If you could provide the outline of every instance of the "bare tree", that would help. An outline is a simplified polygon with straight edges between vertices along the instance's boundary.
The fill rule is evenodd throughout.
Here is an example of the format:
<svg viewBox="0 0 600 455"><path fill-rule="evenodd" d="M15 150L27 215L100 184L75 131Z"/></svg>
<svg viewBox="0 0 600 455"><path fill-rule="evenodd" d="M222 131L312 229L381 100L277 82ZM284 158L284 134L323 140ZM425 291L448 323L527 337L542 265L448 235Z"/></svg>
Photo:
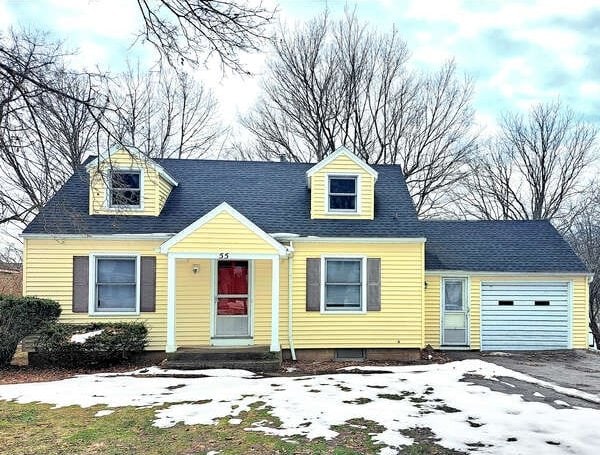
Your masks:
<svg viewBox="0 0 600 455"><path fill-rule="evenodd" d="M591 195L583 200L580 205L584 207L574 218L566 232L566 236L575 250L594 276L589 288L589 314L590 328L595 340L596 346L600 346L600 233L600 187L596 186L590 193Z"/></svg>
<svg viewBox="0 0 600 455"><path fill-rule="evenodd" d="M30 97L10 101L11 109L6 111L0 123L0 224L8 222L26 223L48 200L73 172L82 161L85 155L93 150L98 130L96 120L85 106L72 98L84 97L90 91L87 78L74 76L68 73L55 73L54 86L72 95L71 99L52 92L42 92Z"/></svg>
<svg viewBox="0 0 600 455"><path fill-rule="evenodd" d="M184 73L175 73L164 68L159 71L143 71L138 67L129 66L128 71L109 81L107 91L112 111L106 115L114 137L118 143L137 147L148 157L171 158L197 158L203 156L226 131L218 120L218 106L213 93Z"/></svg>
<svg viewBox="0 0 600 455"><path fill-rule="evenodd" d="M266 29L273 19L275 11L263 6L262 1L252 3L246 0L137 0L144 26L140 36L154 46L162 57L166 58L171 65L189 63L196 65L213 55L217 56L223 66L241 72L245 72L239 57L239 52L260 51L260 46L268 37Z"/></svg>
<svg viewBox="0 0 600 455"><path fill-rule="evenodd" d="M263 84L264 94L253 111L243 122L253 135L254 143L242 148L242 155L270 159L282 155L293 161L318 161L341 145L347 146L368 162L399 164L403 170L418 212L422 215L433 215L444 206L446 190L463 176L464 163L474 147L474 137L471 131L473 112L470 105L472 86L470 81L457 76L454 62L449 62L430 75L411 71L407 68L408 52L406 45L395 29L388 33L380 33L359 22L353 13L348 13L340 22L334 22L324 15L295 30L283 29L274 45L274 57L270 60Z"/></svg>
<svg viewBox="0 0 600 455"><path fill-rule="evenodd" d="M471 172L466 180L461 199L461 210L469 216L485 219L553 219L558 222L572 214L574 200L586 189L586 170L595 157L597 130L578 119L573 111L557 101L547 104L540 104L532 108L527 117L517 114L504 115L498 136L489 141L471 163Z"/></svg>

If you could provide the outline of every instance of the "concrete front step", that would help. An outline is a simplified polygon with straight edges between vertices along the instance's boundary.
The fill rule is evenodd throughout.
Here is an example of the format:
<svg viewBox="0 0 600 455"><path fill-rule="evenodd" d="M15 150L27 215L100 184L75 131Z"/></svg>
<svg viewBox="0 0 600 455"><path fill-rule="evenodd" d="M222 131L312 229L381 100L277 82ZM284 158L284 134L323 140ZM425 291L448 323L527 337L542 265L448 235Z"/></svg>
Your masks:
<svg viewBox="0 0 600 455"><path fill-rule="evenodd" d="M224 361L247 361L270 360L275 360L280 361L281 357L281 352L271 352L268 346L253 346L249 347L236 348L214 347L204 348L188 347L180 348L175 352L167 354L167 360L172 361L199 362Z"/></svg>
<svg viewBox="0 0 600 455"><path fill-rule="evenodd" d="M255 372L271 372L278 371L281 366L281 359L259 360L223 360L201 361L179 360L171 360L167 359L160 367L167 369L193 370L208 369L240 369Z"/></svg>
<svg viewBox="0 0 600 455"><path fill-rule="evenodd" d="M180 348L175 352L167 354L167 360L162 364L162 368L175 369L213 369L217 368L236 369L243 369L256 372L269 372L276 371L280 368L282 359L281 352L271 352L268 346L249 346L247 347L184 347Z"/></svg>

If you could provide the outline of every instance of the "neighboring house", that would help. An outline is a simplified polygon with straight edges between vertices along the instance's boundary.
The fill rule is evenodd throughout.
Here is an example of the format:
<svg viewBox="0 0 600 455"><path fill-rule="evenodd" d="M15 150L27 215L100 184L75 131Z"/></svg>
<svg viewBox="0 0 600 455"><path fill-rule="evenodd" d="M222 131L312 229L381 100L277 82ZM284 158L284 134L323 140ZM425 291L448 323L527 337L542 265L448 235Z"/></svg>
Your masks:
<svg viewBox="0 0 600 455"><path fill-rule="evenodd" d="M13 295L20 296L22 293L22 267L21 263L0 261L0 295Z"/></svg>
<svg viewBox="0 0 600 455"><path fill-rule="evenodd" d="M588 271L565 241L547 221L419 221L399 165L368 165L343 147L316 164L201 160L145 159L137 152L115 151L102 160L95 159L77 171L23 232L24 248L25 294L54 298L62 304L62 322L141 320L149 325L150 349L172 352L181 347L268 345L273 352L294 347L301 356L349 356L366 354L371 358L396 357L430 345L435 348L489 350L587 348Z"/></svg>

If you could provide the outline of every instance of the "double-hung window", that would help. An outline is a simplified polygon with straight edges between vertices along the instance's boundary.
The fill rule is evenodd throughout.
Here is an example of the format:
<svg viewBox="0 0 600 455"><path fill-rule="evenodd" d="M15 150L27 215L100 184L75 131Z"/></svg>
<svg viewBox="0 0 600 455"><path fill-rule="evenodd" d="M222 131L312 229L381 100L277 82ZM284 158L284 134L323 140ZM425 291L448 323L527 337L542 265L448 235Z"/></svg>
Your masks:
<svg viewBox="0 0 600 455"><path fill-rule="evenodd" d="M95 256L95 281L94 312L137 312L138 264L137 257Z"/></svg>
<svg viewBox="0 0 600 455"><path fill-rule="evenodd" d="M328 212L357 212L357 176L329 176L328 181Z"/></svg>
<svg viewBox="0 0 600 455"><path fill-rule="evenodd" d="M324 258L324 311L329 312L358 311L362 311L364 307L363 296L364 279L363 266L363 259L359 258Z"/></svg>
<svg viewBox="0 0 600 455"><path fill-rule="evenodd" d="M141 205L141 171L131 171L113 170L110 175L110 197L109 199L110 207L124 207L139 208Z"/></svg>

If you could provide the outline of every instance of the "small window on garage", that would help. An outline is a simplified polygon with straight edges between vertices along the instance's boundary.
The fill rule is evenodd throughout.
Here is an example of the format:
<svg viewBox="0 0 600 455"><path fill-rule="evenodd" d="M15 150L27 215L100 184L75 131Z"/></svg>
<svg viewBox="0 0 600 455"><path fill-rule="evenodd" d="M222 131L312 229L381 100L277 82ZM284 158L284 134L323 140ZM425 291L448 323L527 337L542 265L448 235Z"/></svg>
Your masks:
<svg viewBox="0 0 600 455"><path fill-rule="evenodd" d="M362 349L342 348L340 349L335 349L334 359L338 361L350 361L365 360L365 351L366 350Z"/></svg>
<svg viewBox="0 0 600 455"><path fill-rule="evenodd" d="M498 305L503 306L510 306L514 305L514 301L510 300L500 300L499 302L498 300Z"/></svg>
<svg viewBox="0 0 600 455"><path fill-rule="evenodd" d="M535 302L535 306L549 306L550 304L550 302L546 300L536 300Z"/></svg>

